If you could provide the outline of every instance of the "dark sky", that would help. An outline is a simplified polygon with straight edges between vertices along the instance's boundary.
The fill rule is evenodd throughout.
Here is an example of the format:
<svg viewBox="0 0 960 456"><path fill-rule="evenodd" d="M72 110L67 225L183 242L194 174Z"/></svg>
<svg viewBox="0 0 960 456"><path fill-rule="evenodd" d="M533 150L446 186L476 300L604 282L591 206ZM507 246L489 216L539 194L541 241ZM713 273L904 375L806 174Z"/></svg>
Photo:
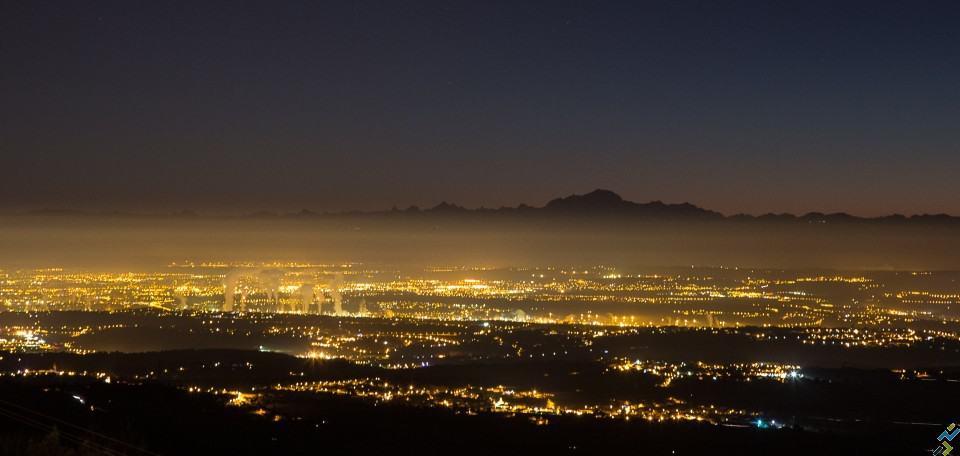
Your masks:
<svg viewBox="0 0 960 456"><path fill-rule="evenodd" d="M864 215L960 211L960 1L795 1L610 2L594 1L344 2L126 1L4 1L0 7L0 208L11 211L43 207L151 211L189 209L205 211L377 209L450 200L469 206L540 204L555 196L609 187L631 200L687 201L724 212L845 211Z"/></svg>

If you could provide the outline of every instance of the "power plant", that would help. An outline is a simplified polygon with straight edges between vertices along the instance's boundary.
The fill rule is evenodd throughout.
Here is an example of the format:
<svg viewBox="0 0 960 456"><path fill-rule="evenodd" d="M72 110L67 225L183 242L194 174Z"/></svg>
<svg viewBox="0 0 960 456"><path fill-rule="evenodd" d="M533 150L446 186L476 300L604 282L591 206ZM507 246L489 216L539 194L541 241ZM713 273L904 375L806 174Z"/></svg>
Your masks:
<svg viewBox="0 0 960 456"><path fill-rule="evenodd" d="M331 315L341 316L351 314L343 309L343 298L344 278L342 272L331 273L324 271L288 271L283 269L247 268L236 268L226 273L223 280L224 298L221 310L228 312L288 312L319 315L324 313L328 299L332 307ZM366 303L363 302L357 312L367 314Z"/></svg>

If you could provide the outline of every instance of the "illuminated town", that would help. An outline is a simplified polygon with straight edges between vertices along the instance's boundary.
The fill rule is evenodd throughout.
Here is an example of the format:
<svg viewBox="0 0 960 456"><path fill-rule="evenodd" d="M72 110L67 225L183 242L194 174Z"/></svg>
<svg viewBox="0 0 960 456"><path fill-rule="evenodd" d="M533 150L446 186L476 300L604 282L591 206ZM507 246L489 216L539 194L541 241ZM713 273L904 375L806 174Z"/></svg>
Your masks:
<svg viewBox="0 0 960 456"><path fill-rule="evenodd" d="M23 378L83 377L114 384L169 383L188 393L222 398L223 404L278 421L310 419L285 405L292 395L344 396L371 404L447 410L462 415L490 414L523 417L538 427L560 418L638 420L651 423L692 422L715 426L772 429L829 429L855 417L822 415L830 410L803 412L727 395L724 388L769 394L838 380L849 366L878 370L906 387L927 380L960 381L960 371L929 370L945 357L960 357L958 272L822 272L725 268L666 268L660 271L631 271L608 266L509 268L433 267L414 270L356 263L340 264L177 262L152 272L110 273L55 268L0 271L0 302L2 306L0 377ZM166 361L130 362L122 368L109 368L96 358L115 351L146 358L171 353ZM209 349L239 350L227 361ZM889 418L894 422L909 422L910 416ZM179 361L183 349L195 353Z"/></svg>

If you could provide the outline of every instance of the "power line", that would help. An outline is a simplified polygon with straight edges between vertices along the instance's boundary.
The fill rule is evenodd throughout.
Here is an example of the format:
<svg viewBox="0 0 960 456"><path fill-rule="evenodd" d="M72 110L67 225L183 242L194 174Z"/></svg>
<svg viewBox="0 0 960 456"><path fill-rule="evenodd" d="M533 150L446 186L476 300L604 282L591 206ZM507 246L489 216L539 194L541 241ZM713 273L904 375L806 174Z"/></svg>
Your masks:
<svg viewBox="0 0 960 456"><path fill-rule="evenodd" d="M32 418L28 417L0 408L0 416L13 420L45 432L49 432L58 431L59 437L64 440L109 456L125 456L124 453L117 452L110 448L92 441L83 438L68 431L61 431L54 425L46 424Z"/></svg>
<svg viewBox="0 0 960 456"><path fill-rule="evenodd" d="M151 456L159 456L158 454L132 444L120 440L115 438L69 422L63 420L43 413L18 404L0 399L0 403L38 416L91 435L125 447L143 454ZM10 410L6 410L6 414L14 414L19 415L18 413ZM0 412L5 411L1 407ZM28 416L24 418L30 419Z"/></svg>

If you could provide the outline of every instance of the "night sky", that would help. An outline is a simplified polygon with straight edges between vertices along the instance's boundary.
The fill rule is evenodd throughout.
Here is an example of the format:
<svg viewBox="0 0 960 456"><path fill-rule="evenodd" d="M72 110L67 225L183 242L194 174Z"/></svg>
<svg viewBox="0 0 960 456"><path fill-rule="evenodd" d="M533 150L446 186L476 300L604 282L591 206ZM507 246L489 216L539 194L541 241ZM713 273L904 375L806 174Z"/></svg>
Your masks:
<svg viewBox="0 0 960 456"><path fill-rule="evenodd" d="M690 202L726 213L845 211L861 215L960 211L960 1L632 2L573 1L361 2L124 1L3 1L0 12L0 210L55 208L151 212L189 209L204 212L373 209L451 201L471 207L543 203L553 197L608 187L636 201Z"/></svg>

